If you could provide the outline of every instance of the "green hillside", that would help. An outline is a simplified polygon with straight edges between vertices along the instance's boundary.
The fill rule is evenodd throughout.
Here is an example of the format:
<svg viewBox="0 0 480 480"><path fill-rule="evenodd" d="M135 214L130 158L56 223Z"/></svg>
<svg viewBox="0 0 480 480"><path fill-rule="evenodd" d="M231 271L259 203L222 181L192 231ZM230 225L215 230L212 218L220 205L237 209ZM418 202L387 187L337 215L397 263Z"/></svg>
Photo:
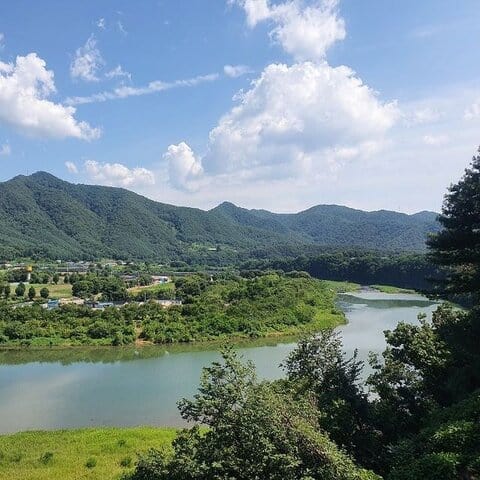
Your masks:
<svg viewBox="0 0 480 480"><path fill-rule="evenodd" d="M20 256L71 259L89 259L103 257L140 259L171 260L195 256L200 251L211 252L217 245L222 253L216 256L226 260L244 259L247 252L262 251L264 255L270 252L300 251L317 246L335 247L352 246L371 249L422 251L427 232L437 231L436 214L429 212L413 215L407 215L394 212L366 212L338 206L318 206L296 214L277 214L260 210L246 210L226 202L209 211L169 205L153 201L124 189L100 186L76 185L61 180L45 172L38 172L29 176L19 176L0 184L0 258L9 259Z"/></svg>

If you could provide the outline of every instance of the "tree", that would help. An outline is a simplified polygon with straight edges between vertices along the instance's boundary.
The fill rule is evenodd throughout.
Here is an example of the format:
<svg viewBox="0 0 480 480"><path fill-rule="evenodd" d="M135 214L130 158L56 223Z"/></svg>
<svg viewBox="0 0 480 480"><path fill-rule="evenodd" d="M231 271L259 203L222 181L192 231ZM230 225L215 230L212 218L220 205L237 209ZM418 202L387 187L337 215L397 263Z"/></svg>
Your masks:
<svg viewBox="0 0 480 480"><path fill-rule="evenodd" d="M58 284L59 281L59 277L60 278L58 273L55 273L52 278L52 280L54 284Z"/></svg>
<svg viewBox="0 0 480 480"><path fill-rule="evenodd" d="M8 284L7 283L4 287L4 295L7 300L10 296L11 292L11 286Z"/></svg>
<svg viewBox="0 0 480 480"><path fill-rule="evenodd" d="M32 286L31 285L28 291L28 297L31 301L35 298L36 294L36 291L34 287Z"/></svg>
<svg viewBox="0 0 480 480"><path fill-rule="evenodd" d="M445 269L446 277L443 281L439 281L439 293L454 294L466 294L473 297L474 301L480 300L480 148L479 154L473 158L471 166L465 170L465 174L457 184L450 186L449 190L444 199L442 210L439 220L443 228L440 232L430 238L427 243L430 251L431 260Z"/></svg>
<svg viewBox="0 0 480 480"><path fill-rule="evenodd" d="M40 294L41 298L46 299L49 297L49 289L45 287L44 287L40 290Z"/></svg>
<svg viewBox="0 0 480 480"><path fill-rule="evenodd" d="M319 425L329 433L330 438L362 464L371 468L376 466L382 453L378 436L372 426L372 414L367 395L360 384L360 378L363 368L363 363L357 359L357 352L349 359L343 351L339 334L330 330L324 330L311 337L301 339L295 349L288 357L284 365L290 383L297 394L304 397L313 396L317 408Z"/></svg>
<svg viewBox="0 0 480 480"><path fill-rule="evenodd" d="M66 275L65 275L63 280L64 284L68 284L70 281L70 279L67 273Z"/></svg>
<svg viewBox="0 0 480 480"><path fill-rule="evenodd" d="M18 297L23 297L25 293L26 289L25 285L21 282L20 282L15 289L15 295Z"/></svg>
<svg viewBox="0 0 480 480"><path fill-rule="evenodd" d="M261 479L284 480L310 479L363 480L380 478L374 474L358 468L347 455L340 451L316 423L316 417L309 403L295 400L279 385L257 382L253 365L241 363L233 350L227 348L223 353L223 364L216 362L204 370L199 391L192 400L183 400L178 404L184 419L209 426L205 433L196 426L182 431L174 442L174 454L170 459L161 452L152 451L140 461L134 476L135 480L157 479L162 480L233 479L240 480Z"/></svg>

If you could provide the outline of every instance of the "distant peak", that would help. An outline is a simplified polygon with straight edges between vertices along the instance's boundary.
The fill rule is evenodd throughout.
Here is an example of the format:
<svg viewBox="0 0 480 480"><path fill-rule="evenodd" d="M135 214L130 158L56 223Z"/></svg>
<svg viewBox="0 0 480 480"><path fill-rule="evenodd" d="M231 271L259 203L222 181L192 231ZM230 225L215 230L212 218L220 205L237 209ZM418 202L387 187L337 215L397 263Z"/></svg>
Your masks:
<svg viewBox="0 0 480 480"><path fill-rule="evenodd" d="M228 210L240 208L233 204L234 203L227 201L225 201L220 204L212 209L213 210Z"/></svg>

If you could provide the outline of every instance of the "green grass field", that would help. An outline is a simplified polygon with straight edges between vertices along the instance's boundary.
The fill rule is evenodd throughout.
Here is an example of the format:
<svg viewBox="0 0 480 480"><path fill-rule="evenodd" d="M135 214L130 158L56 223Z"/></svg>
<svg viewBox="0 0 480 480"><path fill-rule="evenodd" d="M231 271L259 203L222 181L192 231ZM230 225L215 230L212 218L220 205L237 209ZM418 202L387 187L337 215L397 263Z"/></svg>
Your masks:
<svg viewBox="0 0 480 480"><path fill-rule="evenodd" d="M45 287L49 290L49 294L50 298L68 298L72 296L72 286L69 284L59 283L58 285L52 284L32 284L26 285L26 292L28 292L28 288L32 285L35 289L38 298L40 295L40 290Z"/></svg>
<svg viewBox="0 0 480 480"><path fill-rule="evenodd" d="M164 284L141 286L132 287L128 289L129 293L136 294L142 292L149 292L153 293L162 292L174 292L175 286L173 282L164 283Z"/></svg>
<svg viewBox="0 0 480 480"><path fill-rule="evenodd" d="M177 430L171 428L138 427L140 428L101 428L77 430L29 432L0 436L0 480L77 480L82 479L97 480L120 480L123 475L132 471L137 460L137 454L146 451L150 448L169 448Z"/></svg>

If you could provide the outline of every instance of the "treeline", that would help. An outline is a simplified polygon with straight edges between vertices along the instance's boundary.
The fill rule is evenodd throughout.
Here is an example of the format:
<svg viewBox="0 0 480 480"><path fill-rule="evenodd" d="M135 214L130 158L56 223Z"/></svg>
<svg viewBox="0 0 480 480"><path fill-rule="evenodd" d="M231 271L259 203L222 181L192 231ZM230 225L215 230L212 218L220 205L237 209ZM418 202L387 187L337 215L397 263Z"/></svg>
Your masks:
<svg viewBox="0 0 480 480"><path fill-rule="evenodd" d="M337 251L311 256L302 255L292 259L281 259L269 261L262 261L246 262L241 267L245 269L278 269L286 272L291 271L305 271L314 277L327 280L346 281L368 285L380 284L424 291L429 291L432 287L431 279L438 278L440 274L437 267L424 254L386 254L384 252L346 251Z"/></svg>
<svg viewBox="0 0 480 480"><path fill-rule="evenodd" d="M52 310L48 310L37 305L14 308L6 303L0 305L0 344L9 345L86 345L90 344L119 345L133 343L138 335L142 340L155 343L192 342L233 336L251 338L282 334L291 334L336 326L344 321L344 315L334 306L335 293L329 286L304 274L281 275L277 273L267 273L244 278L232 275L214 279L206 275L194 275L178 279L175 283L175 295L182 300L182 304L165 308L153 301L144 304L130 303L119 308L109 307L102 311L93 310L82 306L68 305ZM123 294L123 286L112 277L95 277L91 283L105 295L107 286L110 299L116 292ZM86 279L73 284L73 288L85 288Z"/></svg>

